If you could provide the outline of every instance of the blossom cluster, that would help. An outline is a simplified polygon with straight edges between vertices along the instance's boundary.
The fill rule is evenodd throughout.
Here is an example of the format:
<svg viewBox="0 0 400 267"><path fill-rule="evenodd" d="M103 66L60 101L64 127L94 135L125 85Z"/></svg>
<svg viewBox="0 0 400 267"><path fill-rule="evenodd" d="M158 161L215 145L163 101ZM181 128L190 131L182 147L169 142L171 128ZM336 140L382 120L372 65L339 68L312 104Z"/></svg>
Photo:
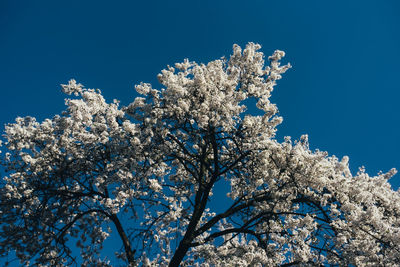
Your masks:
<svg viewBox="0 0 400 267"><path fill-rule="evenodd" d="M4 142L0 143L2 154L1 164L7 171L0 185L0 256L14 250L22 264L34 263L40 266L68 266L77 262L71 243L80 249L83 266L111 266L110 258L100 256L104 242L110 234L119 235L122 249L115 251L116 257L130 266L292 266L326 265L341 266L397 266L400 261L400 193L392 190L388 181L397 171L370 176L362 169L356 174L350 173L348 156L340 159L318 150L310 150L306 134L296 142L287 137L280 143L275 137L277 127L282 121L275 104L270 102L270 96L277 82L291 66L280 63L285 54L277 49L269 58L267 67L259 44L249 43L243 50L236 44L229 59L221 59L202 64L186 60L162 71L157 77L163 88L155 89L149 83L141 83L135 87L139 97L126 107L120 107L119 101L107 102L99 90L88 89L73 79L61 88L68 96L65 102L67 109L61 115L39 122L33 117L17 118L15 123L6 125ZM259 115L250 114L247 105L250 99L256 100Z"/></svg>

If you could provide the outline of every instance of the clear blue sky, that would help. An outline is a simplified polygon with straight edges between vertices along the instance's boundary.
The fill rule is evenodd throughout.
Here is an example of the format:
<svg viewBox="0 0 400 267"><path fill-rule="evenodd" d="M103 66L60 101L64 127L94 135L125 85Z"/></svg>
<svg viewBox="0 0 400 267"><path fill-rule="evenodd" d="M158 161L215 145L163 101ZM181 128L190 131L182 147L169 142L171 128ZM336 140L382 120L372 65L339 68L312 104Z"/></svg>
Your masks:
<svg viewBox="0 0 400 267"><path fill-rule="evenodd" d="M250 41L260 43L265 54L269 55L276 49L284 50L293 67L278 84L272 99L277 104L284 121L279 128L279 139L288 134L296 139L303 133L309 134L311 146L341 157L348 154L353 173L363 164L370 175L394 167L400 169L400 107L399 103L400 93L400 1L393 0L321 1L257 0L201 1L22 1L0 0L0 121L1 127L18 116L32 115L41 120L64 111L64 98L59 85L73 78L90 88L100 88L110 102L114 97L126 105L136 97L133 86L141 81L152 83L154 87L159 87L155 76L165 66L187 58L200 62L205 62L230 54L233 42L243 46ZM400 184L400 173L390 181L396 189Z"/></svg>

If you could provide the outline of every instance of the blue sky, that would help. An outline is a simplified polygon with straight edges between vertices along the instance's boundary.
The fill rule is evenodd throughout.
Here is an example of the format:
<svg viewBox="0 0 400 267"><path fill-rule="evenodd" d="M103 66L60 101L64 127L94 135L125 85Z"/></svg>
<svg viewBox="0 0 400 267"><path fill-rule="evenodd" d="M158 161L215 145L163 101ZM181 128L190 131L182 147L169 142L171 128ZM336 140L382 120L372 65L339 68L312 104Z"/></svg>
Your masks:
<svg viewBox="0 0 400 267"><path fill-rule="evenodd" d="M279 83L273 94L272 101L277 104L284 121L279 128L278 138L289 135L296 139L307 132L311 146L341 157L348 154L353 172L363 165L370 174L388 170L393 167L400 169L400 115L400 84L398 80L400 55L400 2L395 0L320 1L259 0L201 1L23 1L1 0L0 5L0 109L0 125L11 122L18 116L33 116L41 120L64 111L64 98L59 85L73 78L87 87L100 89L110 102L114 97L126 105L135 98L134 85L142 81L152 83L154 87L159 87L156 76L167 64L171 65L186 58L200 62L207 62L230 54L233 43L243 46L250 41L261 43L264 54L269 55L276 49L285 50L287 59L293 66ZM395 189L400 185L400 174L390 180Z"/></svg>

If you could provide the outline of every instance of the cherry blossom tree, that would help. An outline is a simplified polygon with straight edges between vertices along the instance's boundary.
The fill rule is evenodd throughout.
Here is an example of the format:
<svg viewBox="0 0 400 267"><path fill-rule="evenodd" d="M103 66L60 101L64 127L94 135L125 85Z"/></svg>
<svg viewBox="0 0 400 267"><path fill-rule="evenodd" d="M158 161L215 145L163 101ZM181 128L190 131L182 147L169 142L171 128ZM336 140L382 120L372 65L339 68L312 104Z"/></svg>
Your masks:
<svg viewBox="0 0 400 267"><path fill-rule="evenodd" d="M107 103L99 90L87 89L73 80L61 88L69 96L65 101L67 108L61 115L39 122L32 117L17 118L15 123L6 125L2 147L2 165L6 172L0 183L0 255L4 256L13 250L22 264L44 266L66 266L82 264L86 266L110 266L109 258L101 254L103 243L111 233L121 239L121 250L116 249L115 256L126 265L135 266L389 266L400 266L400 193L392 190L387 180L395 174L394 170L371 177L361 168L357 174L350 173L347 157L340 159L318 150L311 152L306 135L294 142L288 137L281 143L275 138L276 128L282 120L275 105L269 99L276 82L290 66L279 64L285 52L277 51L268 58L270 66L264 67L264 56L257 44L249 43L244 50L235 44L230 59L218 59L205 65L186 60L162 71L158 78L164 89L159 90L146 83L135 86L139 95L129 106L121 107L117 101ZM259 115L251 114L246 106L250 100L255 100ZM223 209L214 210L216 202L225 204ZM230 190L217 190L224 186Z"/></svg>

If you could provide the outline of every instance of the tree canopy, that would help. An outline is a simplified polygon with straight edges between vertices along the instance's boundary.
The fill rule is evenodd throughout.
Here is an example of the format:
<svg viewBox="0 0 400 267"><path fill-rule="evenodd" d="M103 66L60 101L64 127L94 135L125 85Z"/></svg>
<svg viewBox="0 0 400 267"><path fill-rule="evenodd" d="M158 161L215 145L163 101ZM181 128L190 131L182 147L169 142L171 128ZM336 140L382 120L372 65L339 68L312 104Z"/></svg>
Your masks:
<svg viewBox="0 0 400 267"><path fill-rule="evenodd" d="M6 172L0 183L0 255L5 256L13 250L22 264L45 266L67 266L81 263L85 266L109 266L113 264L102 253L103 243L111 233L120 237L122 247L114 253L125 265L136 266L394 266L400 263L400 194L392 189L387 180L397 172L393 170L371 177L361 168L357 174L351 174L347 157L340 159L318 150L310 150L306 134L296 142L287 137L281 143L275 138L276 128L282 121L276 106L269 101L276 82L291 66L279 64L285 53L277 50L268 59L270 65L264 66L264 56L258 44L250 43L243 50L236 44L229 59L222 58L202 65L186 60L162 71L157 77L163 88L159 90L146 83L135 86L140 96L127 106L121 107L118 101L107 103L99 90L89 89L73 80L61 88L68 97L65 101L67 110L40 123L32 117L19 118L5 128L1 163ZM248 113L249 100L255 100L259 115ZM215 210L215 202L222 203L224 208ZM227 192L218 189L221 184L230 188Z"/></svg>

